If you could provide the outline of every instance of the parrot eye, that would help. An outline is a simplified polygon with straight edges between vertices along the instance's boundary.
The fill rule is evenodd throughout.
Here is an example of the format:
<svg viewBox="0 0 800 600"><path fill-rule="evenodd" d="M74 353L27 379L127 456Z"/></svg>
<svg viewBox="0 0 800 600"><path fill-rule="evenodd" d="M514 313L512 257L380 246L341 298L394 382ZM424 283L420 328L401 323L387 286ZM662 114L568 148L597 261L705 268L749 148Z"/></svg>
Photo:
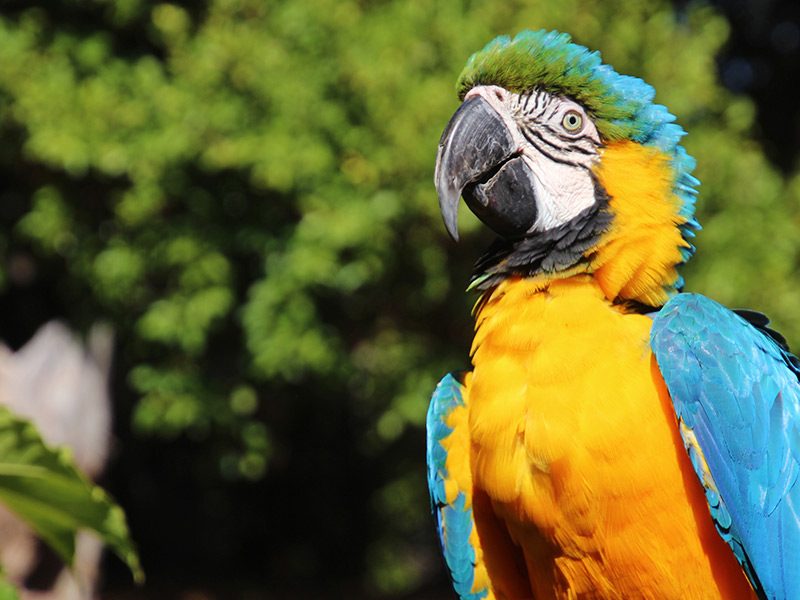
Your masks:
<svg viewBox="0 0 800 600"><path fill-rule="evenodd" d="M580 130L583 124L583 117L577 110L569 110L564 115L562 121L562 125L567 132L574 133Z"/></svg>

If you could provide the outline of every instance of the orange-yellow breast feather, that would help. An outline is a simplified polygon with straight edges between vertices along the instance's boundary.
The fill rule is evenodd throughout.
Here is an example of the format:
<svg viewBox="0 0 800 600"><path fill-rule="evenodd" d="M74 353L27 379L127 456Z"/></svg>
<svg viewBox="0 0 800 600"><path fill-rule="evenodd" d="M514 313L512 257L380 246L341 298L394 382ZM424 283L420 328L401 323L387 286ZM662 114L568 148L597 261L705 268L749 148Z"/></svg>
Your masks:
<svg viewBox="0 0 800 600"><path fill-rule="evenodd" d="M486 556L493 554L486 544L502 544L506 555L512 547L525 567L527 590L537 598L750 598L754 596L731 552L713 528L703 495L681 443L668 395L647 343L651 321L647 316L628 314L609 302L602 287L589 274L550 282L545 290L535 280L511 279L498 286L479 308L477 340L473 348L474 371L465 382L466 406L454 417L469 435L455 442L468 447L469 474L475 495L485 495L488 511L475 510L476 534ZM462 453L449 453L448 468L467 469ZM488 578L497 586L502 580L488 563ZM514 588L519 594L519 576L504 576ZM498 596L518 597L501 589Z"/></svg>

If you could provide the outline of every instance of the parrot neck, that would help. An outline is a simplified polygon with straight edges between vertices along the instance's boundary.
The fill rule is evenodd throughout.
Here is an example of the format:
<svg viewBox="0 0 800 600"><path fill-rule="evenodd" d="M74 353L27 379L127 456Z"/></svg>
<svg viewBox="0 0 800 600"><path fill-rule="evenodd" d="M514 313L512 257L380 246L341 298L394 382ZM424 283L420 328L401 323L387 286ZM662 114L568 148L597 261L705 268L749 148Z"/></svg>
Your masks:
<svg viewBox="0 0 800 600"><path fill-rule="evenodd" d="M616 303L631 302L654 307L661 306L684 285L677 268L689 259L694 248L684 237L694 234L689 229L699 226L686 213L684 202L675 192L675 176L668 155L655 148L628 141L607 145L594 172L609 195L609 208L613 216L611 225L592 250L591 272L609 300Z"/></svg>
<svg viewBox="0 0 800 600"><path fill-rule="evenodd" d="M511 241L497 240L477 263L469 289L482 291L480 304L506 279L528 278L535 289L546 289L551 282L568 279L580 274L591 274L609 302L649 308L662 306L684 284L676 269L691 256L693 248L684 236L689 235L690 218L683 215L684 204L674 191L674 178L668 156L657 149L626 141L606 145L595 169L595 204L564 225L533 236Z"/></svg>

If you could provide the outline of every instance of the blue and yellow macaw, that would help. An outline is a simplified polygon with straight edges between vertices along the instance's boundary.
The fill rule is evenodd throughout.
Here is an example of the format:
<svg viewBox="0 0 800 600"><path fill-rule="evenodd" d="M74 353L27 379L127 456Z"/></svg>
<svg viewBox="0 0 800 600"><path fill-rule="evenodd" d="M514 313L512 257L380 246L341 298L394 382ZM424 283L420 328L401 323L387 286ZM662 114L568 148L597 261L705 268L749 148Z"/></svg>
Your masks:
<svg viewBox="0 0 800 600"><path fill-rule="evenodd" d="M428 473L432 503L445 561L461 599L521 598L800 599L800 365L761 313L729 310L703 296L683 292L677 268L693 255L695 186L694 161L678 143L684 132L665 107L653 103L654 90L641 80L618 74L595 54L558 32L526 31L513 38L499 37L469 59L457 85L463 102L447 126L439 144L435 180L446 228L456 240L459 196L499 237L477 264L471 287L479 291L471 371L445 376L434 392L428 415Z"/></svg>

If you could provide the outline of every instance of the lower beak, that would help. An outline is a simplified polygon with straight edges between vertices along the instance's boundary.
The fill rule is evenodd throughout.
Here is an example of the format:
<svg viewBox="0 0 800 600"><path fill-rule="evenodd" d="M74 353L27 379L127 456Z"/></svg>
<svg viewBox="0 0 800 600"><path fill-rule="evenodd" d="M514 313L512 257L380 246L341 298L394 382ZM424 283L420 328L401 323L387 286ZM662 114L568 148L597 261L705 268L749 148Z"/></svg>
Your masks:
<svg viewBox="0 0 800 600"><path fill-rule="evenodd" d="M441 212L448 232L454 240L458 240L457 219L459 197L463 195L468 206L486 225L503 237L510 238L523 236L532 228L537 216L533 175L522 156L511 132L501 116L488 102L478 95L465 101L450 120L440 140L436 163L435 180Z"/></svg>

